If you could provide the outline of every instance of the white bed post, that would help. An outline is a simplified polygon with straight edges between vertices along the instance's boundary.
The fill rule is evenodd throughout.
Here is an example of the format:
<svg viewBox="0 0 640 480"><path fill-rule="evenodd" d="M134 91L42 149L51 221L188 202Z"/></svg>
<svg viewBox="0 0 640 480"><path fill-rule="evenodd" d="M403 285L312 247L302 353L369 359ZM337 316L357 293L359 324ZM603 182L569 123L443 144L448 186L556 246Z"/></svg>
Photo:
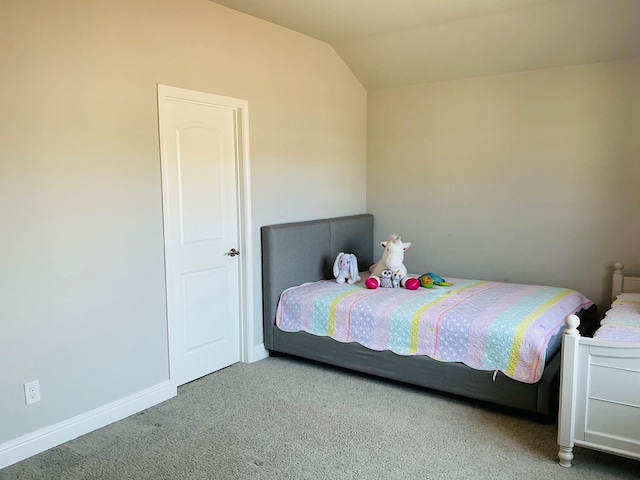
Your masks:
<svg viewBox="0 0 640 480"><path fill-rule="evenodd" d="M559 464L564 467L571 467L572 463L575 431L577 372L578 366L577 361L578 347L580 335L578 329L581 320L575 315L568 315L565 319L565 328L563 333L561 357L560 386L560 405L558 435L559 453L558 451Z"/></svg>
<svg viewBox="0 0 640 480"><path fill-rule="evenodd" d="M624 265L620 262L616 262L614 265L614 270L612 278L612 297L611 302L615 301L617 296L623 292L624 282L624 276L623 271Z"/></svg>

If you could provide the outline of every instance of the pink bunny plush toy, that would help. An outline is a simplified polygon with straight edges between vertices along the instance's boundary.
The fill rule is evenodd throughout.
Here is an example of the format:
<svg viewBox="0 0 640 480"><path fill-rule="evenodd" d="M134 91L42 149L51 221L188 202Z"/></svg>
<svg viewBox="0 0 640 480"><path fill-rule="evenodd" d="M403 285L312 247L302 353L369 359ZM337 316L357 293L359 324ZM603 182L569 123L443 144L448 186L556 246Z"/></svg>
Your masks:
<svg viewBox="0 0 640 480"><path fill-rule="evenodd" d="M354 284L362 279L359 275L357 259L354 254L340 252L337 256L333 268L333 273L337 283L345 283Z"/></svg>

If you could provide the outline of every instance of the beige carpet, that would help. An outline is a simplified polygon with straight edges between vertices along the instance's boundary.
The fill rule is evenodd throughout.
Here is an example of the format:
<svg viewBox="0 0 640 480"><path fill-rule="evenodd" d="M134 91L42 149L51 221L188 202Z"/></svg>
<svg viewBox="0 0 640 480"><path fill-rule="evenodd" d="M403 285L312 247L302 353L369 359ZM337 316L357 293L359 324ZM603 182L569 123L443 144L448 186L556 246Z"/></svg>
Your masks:
<svg viewBox="0 0 640 480"><path fill-rule="evenodd" d="M289 358L270 358L254 364L238 364L181 387L177 397L160 405L14 465L0 471L0 480L29 479L65 480L94 479L332 479L562 479L591 480L640 478L640 462L576 447L574 466L567 470L556 463L556 426L540 424L512 413L506 414L482 405L379 379Z"/></svg>

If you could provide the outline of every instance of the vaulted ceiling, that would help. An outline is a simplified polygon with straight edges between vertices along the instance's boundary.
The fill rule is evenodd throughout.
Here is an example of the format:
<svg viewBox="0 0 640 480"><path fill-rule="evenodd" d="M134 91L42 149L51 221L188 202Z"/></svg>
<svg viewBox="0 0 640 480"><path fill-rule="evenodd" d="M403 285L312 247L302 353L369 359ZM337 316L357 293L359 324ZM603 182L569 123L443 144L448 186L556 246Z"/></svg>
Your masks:
<svg viewBox="0 0 640 480"><path fill-rule="evenodd" d="M332 46L367 89L374 89L574 65L611 61L640 56L640 0L214 0L217 3L327 42Z"/></svg>

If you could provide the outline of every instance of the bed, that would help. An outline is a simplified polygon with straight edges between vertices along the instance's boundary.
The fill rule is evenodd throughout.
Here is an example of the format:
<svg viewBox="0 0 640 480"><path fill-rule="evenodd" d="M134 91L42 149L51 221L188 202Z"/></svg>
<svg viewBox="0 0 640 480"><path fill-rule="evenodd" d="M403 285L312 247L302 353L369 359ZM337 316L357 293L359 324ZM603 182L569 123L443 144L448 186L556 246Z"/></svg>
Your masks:
<svg viewBox="0 0 640 480"><path fill-rule="evenodd" d="M558 433L559 463L566 468L572 465L574 445L606 452L640 460L640 277L625 276L622 263L615 263L612 284L612 308L607 311L600 327L591 338L582 337L577 329L581 320L574 316L567 316L562 344L561 384Z"/></svg>
<svg viewBox="0 0 640 480"><path fill-rule="evenodd" d="M481 370L470 367L461 362L442 362L423 355L402 355L389 350L377 351L355 342L338 341L328 336L319 336L303 331L288 332L279 328L276 323L279 298L287 290L307 283L334 279L332 272L333 262L339 252L355 253L362 271L374 261L373 216L368 214L266 226L261 229L262 251L264 343L271 356L283 354L312 360L472 399L532 414L537 420L548 421L557 415L559 381L561 328L565 314L559 319L557 351L548 351L539 379L534 384L518 381L497 370ZM597 323L595 305L579 313L582 319L581 332L586 335L594 331Z"/></svg>

